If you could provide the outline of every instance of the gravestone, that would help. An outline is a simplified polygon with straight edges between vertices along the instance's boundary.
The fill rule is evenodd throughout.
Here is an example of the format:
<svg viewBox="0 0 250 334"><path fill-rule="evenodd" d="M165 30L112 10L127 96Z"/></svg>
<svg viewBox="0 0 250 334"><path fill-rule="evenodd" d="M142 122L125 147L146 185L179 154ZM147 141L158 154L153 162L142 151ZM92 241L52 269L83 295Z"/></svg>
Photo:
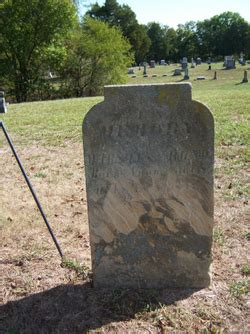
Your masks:
<svg viewBox="0 0 250 334"><path fill-rule="evenodd" d="M182 69L175 69L173 75L173 76L177 76L182 75L181 70Z"/></svg>
<svg viewBox="0 0 250 334"><path fill-rule="evenodd" d="M128 74L134 74L134 70L135 69L132 68L128 69Z"/></svg>
<svg viewBox="0 0 250 334"><path fill-rule="evenodd" d="M242 52L240 53L239 64L242 64L240 65L245 66L246 65L246 61L244 59L244 54Z"/></svg>
<svg viewBox="0 0 250 334"><path fill-rule="evenodd" d="M191 85L187 83L165 84L109 86L104 88L104 101L91 109L84 119L83 132L85 171L94 287L156 288L175 287L204 287L210 284L209 268L211 260L211 252L213 217L213 172L214 150L214 131L213 118L208 108L199 102L191 100Z"/></svg>
<svg viewBox="0 0 250 334"><path fill-rule="evenodd" d="M166 65L166 61L163 59L161 60L160 61L160 65Z"/></svg>
<svg viewBox="0 0 250 334"><path fill-rule="evenodd" d="M214 74L213 80L217 80L217 71L215 71Z"/></svg>
<svg viewBox="0 0 250 334"><path fill-rule="evenodd" d="M144 64L144 66L143 75L147 75L147 65Z"/></svg>
<svg viewBox="0 0 250 334"><path fill-rule="evenodd" d="M185 69L184 76L184 80L189 80L189 71L187 66Z"/></svg>
<svg viewBox="0 0 250 334"><path fill-rule="evenodd" d="M195 79L198 80L205 80L205 76L199 76Z"/></svg>
<svg viewBox="0 0 250 334"><path fill-rule="evenodd" d="M225 56L224 63L224 67L225 65L226 69L234 69L236 68L235 64L235 60L234 60L233 56Z"/></svg>
<svg viewBox="0 0 250 334"><path fill-rule="evenodd" d="M243 78L242 83L247 83L248 81L247 71L245 69Z"/></svg>
<svg viewBox="0 0 250 334"><path fill-rule="evenodd" d="M191 60L191 68L195 68L195 63L193 57Z"/></svg>
<svg viewBox="0 0 250 334"><path fill-rule="evenodd" d="M6 113L7 111L7 107L4 96L4 92L2 91L0 91L0 113Z"/></svg>
<svg viewBox="0 0 250 334"><path fill-rule="evenodd" d="M182 69L185 70L188 66L188 62L187 57L183 57L182 62L181 60Z"/></svg>
<svg viewBox="0 0 250 334"><path fill-rule="evenodd" d="M202 63L201 58L198 57L196 60L196 65L201 65Z"/></svg>
<svg viewBox="0 0 250 334"><path fill-rule="evenodd" d="M150 60L150 68L155 68L156 64L155 65L155 60Z"/></svg>

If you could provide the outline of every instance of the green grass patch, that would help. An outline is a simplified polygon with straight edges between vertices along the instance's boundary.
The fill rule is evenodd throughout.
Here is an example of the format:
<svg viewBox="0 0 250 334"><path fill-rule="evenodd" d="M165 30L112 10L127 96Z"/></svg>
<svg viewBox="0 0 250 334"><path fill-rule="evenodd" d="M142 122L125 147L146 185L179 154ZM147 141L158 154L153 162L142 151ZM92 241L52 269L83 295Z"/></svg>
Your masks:
<svg viewBox="0 0 250 334"><path fill-rule="evenodd" d="M11 137L16 141L22 145L25 145L35 143L46 146L63 146L67 144L67 142L76 142L82 140L82 123L85 116L89 109L97 103L102 101L103 97L95 97L93 98L79 98L63 100L36 102L17 104L10 105L7 113L1 116Z"/></svg>
<svg viewBox="0 0 250 334"><path fill-rule="evenodd" d="M74 271L77 275L78 276L80 276L84 278L87 278L89 274L89 268L88 268L85 266L80 264L78 261L65 257L62 259L61 266L61 267L66 268L67 268Z"/></svg>
<svg viewBox="0 0 250 334"><path fill-rule="evenodd" d="M233 282L230 286L230 291L231 295L235 297L239 297L244 294L248 294L250 291L250 280L242 280L244 281Z"/></svg>
<svg viewBox="0 0 250 334"><path fill-rule="evenodd" d="M223 246L225 242L225 240L224 231L219 227L215 227L213 230L213 238L214 242L216 242L219 246Z"/></svg>
<svg viewBox="0 0 250 334"><path fill-rule="evenodd" d="M242 266L241 271L242 274L247 276L250 275L250 265L248 264L246 264Z"/></svg>

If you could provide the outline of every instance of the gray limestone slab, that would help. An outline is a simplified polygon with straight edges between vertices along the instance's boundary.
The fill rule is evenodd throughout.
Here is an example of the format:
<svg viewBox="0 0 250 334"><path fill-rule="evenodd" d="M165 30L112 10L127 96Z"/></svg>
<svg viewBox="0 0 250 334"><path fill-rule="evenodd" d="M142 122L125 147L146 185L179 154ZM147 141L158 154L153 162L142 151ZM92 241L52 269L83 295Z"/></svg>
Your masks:
<svg viewBox="0 0 250 334"><path fill-rule="evenodd" d="M213 218L213 175L214 153L214 127L213 118L208 108L200 102L193 101L191 95L191 85L187 83L165 84L109 86L104 88L104 102L96 105L89 111L84 120L83 127L84 154L93 279L94 287L129 288L204 287L210 284L209 270L211 261L211 253Z"/></svg>

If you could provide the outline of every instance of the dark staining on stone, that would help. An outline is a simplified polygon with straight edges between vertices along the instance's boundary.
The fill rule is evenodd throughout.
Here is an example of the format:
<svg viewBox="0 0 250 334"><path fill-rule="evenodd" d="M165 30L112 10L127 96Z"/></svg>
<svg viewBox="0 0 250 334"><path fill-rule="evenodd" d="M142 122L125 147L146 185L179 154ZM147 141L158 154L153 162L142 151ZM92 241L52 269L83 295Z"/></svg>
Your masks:
<svg viewBox="0 0 250 334"><path fill-rule="evenodd" d="M172 196L171 199L175 201L183 206L185 205L178 199L174 196Z"/></svg>
<svg viewBox="0 0 250 334"><path fill-rule="evenodd" d="M96 260L96 266L101 260L100 254L105 255L104 248L108 245L113 249L112 254L108 256L115 259L118 255L122 257L125 263L128 263L132 265L140 265L142 261L148 261L149 263L153 263L152 258L163 259L163 263L169 262L174 265L177 260L179 250L189 253L193 253L196 257L207 261L209 266L211 256L210 252L212 241L212 237L205 236L197 234L188 222L179 220L175 215L173 210L165 203L163 199L158 200L161 206L155 206L154 209L163 214L158 218L152 217L150 213L152 209L152 205L146 202L142 203L145 209L145 213L139 217L139 224L137 229L127 235L120 233L117 234L115 240L111 243L107 244L103 241L96 245L98 254L98 260ZM164 220L165 217L170 218L176 226L177 231L176 233L169 230Z"/></svg>

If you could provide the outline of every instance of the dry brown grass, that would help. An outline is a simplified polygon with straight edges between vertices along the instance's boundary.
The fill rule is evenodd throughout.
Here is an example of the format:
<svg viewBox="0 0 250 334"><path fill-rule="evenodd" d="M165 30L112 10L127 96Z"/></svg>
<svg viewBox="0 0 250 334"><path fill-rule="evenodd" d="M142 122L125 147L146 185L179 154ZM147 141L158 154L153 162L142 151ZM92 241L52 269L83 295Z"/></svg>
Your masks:
<svg viewBox="0 0 250 334"><path fill-rule="evenodd" d="M239 194L238 184L247 181L247 172L246 168L239 174L224 174L227 159L220 158L216 162L217 170L215 188L215 234L213 250L212 284L211 288L198 291L192 290L137 291L121 290L95 290L91 287L90 278L86 278L67 266L62 267L60 258L13 158L6 144L1 147L0 171L1 225L1 256L0 260L1 280L1 317L0 332L5 333L231 333L248 333L250 329L247 325L247 294L241 293L236 296L231 292L238 289L238 283L247 279L246 274L242 273L241 268L248 263L246 230L248 201L244 194ZM83 157L81 143L75 143L65 147L17 147L18 150L54 231L68 259L73 259L80 264L90 268L90 249L89 245Z"/></svg>

